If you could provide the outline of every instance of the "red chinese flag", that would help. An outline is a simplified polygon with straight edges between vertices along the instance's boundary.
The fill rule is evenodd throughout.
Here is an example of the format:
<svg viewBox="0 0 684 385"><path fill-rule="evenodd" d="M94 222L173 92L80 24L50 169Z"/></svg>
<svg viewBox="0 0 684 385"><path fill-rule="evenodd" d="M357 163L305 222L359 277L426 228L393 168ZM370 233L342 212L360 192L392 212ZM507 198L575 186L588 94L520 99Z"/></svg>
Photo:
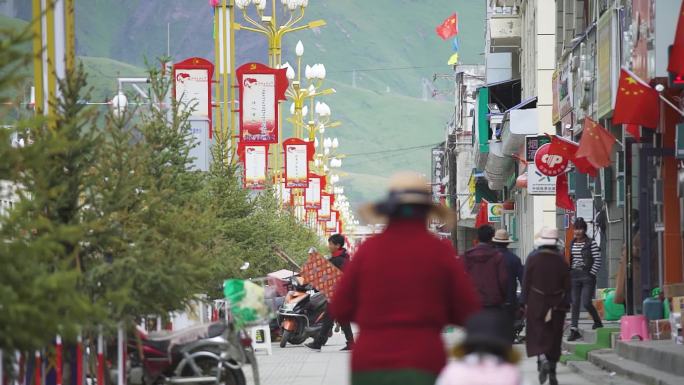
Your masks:
<svg viewBox="0 0 684 385"><path fill-rule="evenodd" d="M633 137L634 137L637 142L641 140L641 135L640 126L638 125L630 124L626 124L625 127L625 131L631 135Z"/></svg>
<svg viewBox="0 0 684 385"><path fill-rule="evenodd" d="M572 199L569 194L569 189L567 173L564 173L556 177L556 206L570 211L575 211L575 205Z"/></svg>
<svg viewBox="0 0 684 385"><path fill-rule="evenodd" d="M586 158L577 158L576 155L579 145L572 141L564 139L558 136L553 136L551 140L551 145L549 149L549 154L554 155L559 155L567 158L572 161L578 171L585 174L588 174L593 177L597 177L598 171Z"/></svg>
<svg viewBox="0 0 684 385"><path fill-rule="evenodd" d="M484 199L482 199L480 203L480 205L477 216L476 215L475 226L477 228L484 225L489 224L488 218L487 211L488 202Z"/></svg>
<svg viewBox="0 0 684 385"><path fill-rule="evenodd" d="M579 147L575 155L575 159L582 158L586 158L593 167L598 168L608 167L611 163L611 153L613 145L617 139L607 130L598 123L587 117L584 122L584 126L582 136L580 140Z"/></svg>
<svg viewBox="0 0 684 385"><path fill-rule="evenodd" d="M449 17L440 25L436 27L436 34L444 40L446 40L458 34L458 21L457 14L455 13Z"/></svg>
<svg viewBox="0 0 684 385"><path fill-rule="evenodd" d="M678 76L684 77L684 2L682 2L681 8L679 14L678 22L672 49L670 53L668 65L668 71L674 73Z"/></svg>
<svg viewBox="0 0 684 385"><path fill-rule="evenodd" d="M616 100L615 108L612 120L613 124L634 124L654 129L658 127L660 118L659 113L659 93L631 72L623 68L621 71Z"/></svg>

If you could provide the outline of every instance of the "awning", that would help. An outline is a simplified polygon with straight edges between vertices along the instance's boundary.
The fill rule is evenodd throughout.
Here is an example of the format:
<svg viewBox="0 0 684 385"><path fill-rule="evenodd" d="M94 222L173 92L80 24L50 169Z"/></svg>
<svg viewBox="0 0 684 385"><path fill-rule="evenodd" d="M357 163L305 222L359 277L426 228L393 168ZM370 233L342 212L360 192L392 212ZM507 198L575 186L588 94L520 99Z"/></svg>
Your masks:
<svg viewBox="0 0 684 385"><path fill-rule="evenodd" d="M503 143L500 141L490 141L490 150L484 172L487 180L489 189L494 190L502 190L506 181L513 171L514 169L514 163L510 155L505 155L502 150Z"/></svg>
<svg viewBox="0 0 684 385"><path fill-rule="evenodd" d="M495 103L501 111L505 111L519 104L521 100L521 79L513 79L504 81L487 84L483 86L489 88L489 95L490 103Z"/></svg>
<svg viewBox="0 0 684 385"><path fill-rule="evenodd" d="M526 135L534 135L538 134L538 112L536 108L537 97L533 97L522 102L507 111L504 115L504 120L502 126L501 139L503 144L502 149L503 153L509 155L519 152L525 142Z"/></svg>

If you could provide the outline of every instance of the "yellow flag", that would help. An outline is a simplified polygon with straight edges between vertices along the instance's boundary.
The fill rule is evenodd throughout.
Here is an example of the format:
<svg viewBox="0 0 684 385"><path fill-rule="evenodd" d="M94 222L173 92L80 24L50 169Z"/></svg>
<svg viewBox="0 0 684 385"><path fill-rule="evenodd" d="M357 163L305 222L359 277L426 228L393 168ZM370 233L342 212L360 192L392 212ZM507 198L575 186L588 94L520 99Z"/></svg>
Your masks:
<svg viewBox="0 0 684 385"><path fill-rule="evenodd" d="M447 64L452 66L457 64L458 62L458 53L454 53L449 59L447 63Z"/></svg>

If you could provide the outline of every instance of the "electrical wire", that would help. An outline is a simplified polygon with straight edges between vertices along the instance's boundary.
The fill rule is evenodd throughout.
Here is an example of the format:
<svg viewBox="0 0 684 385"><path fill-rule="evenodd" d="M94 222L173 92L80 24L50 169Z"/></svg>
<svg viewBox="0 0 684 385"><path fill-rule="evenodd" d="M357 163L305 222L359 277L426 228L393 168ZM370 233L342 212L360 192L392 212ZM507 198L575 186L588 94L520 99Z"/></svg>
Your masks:
<svg viewBox="0 0 684 385"><path fill-rule="evenodd" d="M355 153L350 154L346 154L346 157L357 156L366 156L379 154L383 154L397 152L401 152L411 150L421 149L436 146L440 143L433 143L431 144L427 144L423 145L391 149L371 152Z"/></svg>

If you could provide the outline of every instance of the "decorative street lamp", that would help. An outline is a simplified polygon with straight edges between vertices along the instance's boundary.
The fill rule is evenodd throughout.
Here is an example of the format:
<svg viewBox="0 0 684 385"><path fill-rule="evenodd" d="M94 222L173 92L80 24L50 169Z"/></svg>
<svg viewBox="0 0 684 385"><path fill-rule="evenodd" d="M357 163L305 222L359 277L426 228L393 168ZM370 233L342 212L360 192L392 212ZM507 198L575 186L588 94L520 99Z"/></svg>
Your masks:
<svg viewBox="0 0 684 385"><path fill-rule="evenodd" d="M267 0L235 0L235 4L242 12L244 20L252 26L246 26L236 23L233 25L236 30L246 30L259 33L266 35L269 43L269 65L274 68L280 65L282 58L282 39L285 34L300 30L317 28L326 25L325 20L318 20L312 21L306 24L299 24L303 19L305 15L305 10L309 2L308 0L280 0L286 15L290 16L285 24L278 25L277 20L277 0L272 0L271 12L271 16L264 15L267 7ZM257 19L252 18L248 13L249 5L253 5L259 18ZM302 49L297 49L298 54L303 52L303 46Z"/></svg>

